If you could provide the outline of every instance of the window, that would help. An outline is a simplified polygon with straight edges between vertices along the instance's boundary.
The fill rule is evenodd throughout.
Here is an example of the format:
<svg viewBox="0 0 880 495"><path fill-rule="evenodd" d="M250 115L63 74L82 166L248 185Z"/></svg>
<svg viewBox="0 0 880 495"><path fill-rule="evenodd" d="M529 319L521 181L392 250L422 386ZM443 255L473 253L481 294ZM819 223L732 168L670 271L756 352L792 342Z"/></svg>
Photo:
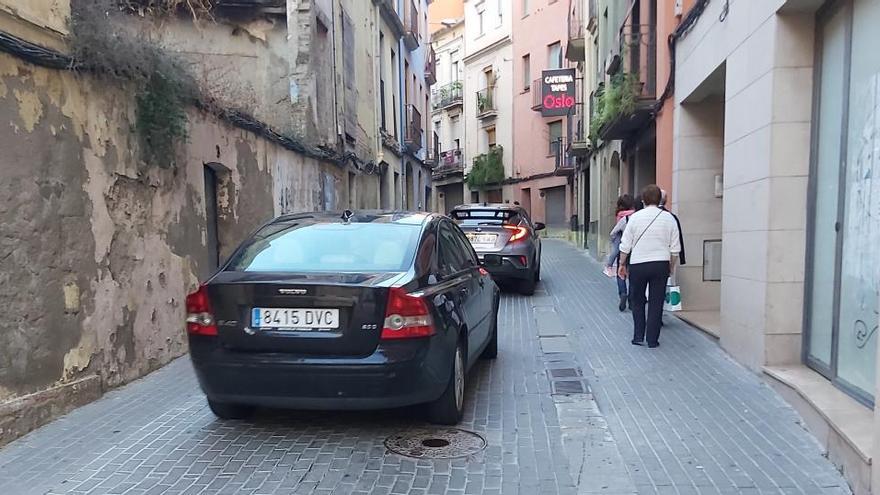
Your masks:
<svg viewBox="0 0 880 495"><path fill-rule="evenodd" d="M503 15L504 3L508 0L498 0L497 2L498 16L498 26L501 26L503 23Z"/></svg>
<svg viewBox="0 0 880 495"><path fill-rule="evenodd" d="M473 247L470 242L461 230L461 229L450 224L450 226L453 231L453 235L459 248L460 248L465 259L466 268L473 268L479 266L479 262Z"/></svg>
<svg viewBox="0 0 880 495"><path fill-rule="evenodd" d="M531 55L527 54L522 57L523 84L523 89L527 91L530 89L531 82L530 63L530 56Z"/></svg>
<svg viewBox="0 0 880 495"><path fill-rule="evenodd" d="M816 22L816 102L813 107L813 151L811 156L809 232L807 256L807 279L804 303L806 362L844 390L866 404L874 403L877 350L880 279L880 212L876 198L880 193L880 160L872 153L870 144L876 126L878 93L876 75L880 70L880 52L873 48L876 43L875 27L880 20L880 2L839 2L837 8L830 9Z"/></svg>
<svg viewBox="0 0 880 495"><path fill-rule="evenodd" d="M548 69L555 69L562 68L562 51L560 42L556 42L548 46Z"/></svg>
<svg viewBox="0 0 880 495"><path fill-rule="evenodd" d="M482 36L485 32L484 18L485 14L485 5L481 4L477 6L478 26L478 34Z"/></svg>
<svg viewBox="0 0 880 495"><path fill-rule="evenodd" d="M494 126L486 129L487 143L489 149L496 147L496 129Z"/></svg>
<svg viewBox="0 0 880 495"><path fill-rule="evenodd" d="M440 272L444 275L450 275L455 274L470 267L468 265L467 253L462 249L455 236L455 232L450 224L445 222L441 225L440 232L439 255Z"/></svg>
<svg viewBox="0 0 880 495"><path fill-rule="evenodd" d="M459 62L459 54L458 50L454 50L450 52L450 61L451 59L450 68L450 82L455 82L459 80L459 69L460 71Z"/></svg>
<svg viewBox="0 0 880 495"><path fill-rule="evenodd" d="M349 272L358 271L397 272L406 270L411 264L420 233L419 226L369 222L344 225L337 223L284 222L272 224L264 228L247 241L243 248L230 264L228 271L261 272Z"/></svg>
<svg viewBox="0 0 880 495"><path fill-rule="evenodd" d="M549 144L549 155L555 156L557 154L561 144L560 140L562 136L562 122L560 119L559 121L555 121L548 124Z"/></svg>
<svg viewBox="0 0 880 495"><path fill-rule="evenodd" d="M528 0L522 0L522 14L524 18L530 14L530 1Z"/></svg>

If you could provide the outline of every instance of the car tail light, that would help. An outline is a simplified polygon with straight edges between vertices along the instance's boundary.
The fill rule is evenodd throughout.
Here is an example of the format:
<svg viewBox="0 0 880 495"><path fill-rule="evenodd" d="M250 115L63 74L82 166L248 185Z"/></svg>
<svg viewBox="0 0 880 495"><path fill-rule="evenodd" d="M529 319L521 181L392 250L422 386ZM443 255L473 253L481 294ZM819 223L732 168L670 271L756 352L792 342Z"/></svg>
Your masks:
<svg viewBox="0 0 880 495"><path fill-rule="evenodd" d="M512 231L511 237L509 238L508 242L514 242L522 239L526 237L529 233L528 228L520 226L508 225L504 225L503 227L508 230Z"/></svg>
<svg viewBox="0 0 880 495"><path fill-rule="evenodd" d="M433 336L435 332L432 318L429 311L428 305L423 298L408 294L403 288L393 287L389 291L385 320L381 334L383 340L418 338Z"/></svg>
<svg viewBox="0 0 880 495"><path fill-rule="evenodd" d="M196 292L189 294L186 298L186 312L187 310L186 322L187 332L192 335L216 336L218 332L205 286L200 286Z"/></svg>

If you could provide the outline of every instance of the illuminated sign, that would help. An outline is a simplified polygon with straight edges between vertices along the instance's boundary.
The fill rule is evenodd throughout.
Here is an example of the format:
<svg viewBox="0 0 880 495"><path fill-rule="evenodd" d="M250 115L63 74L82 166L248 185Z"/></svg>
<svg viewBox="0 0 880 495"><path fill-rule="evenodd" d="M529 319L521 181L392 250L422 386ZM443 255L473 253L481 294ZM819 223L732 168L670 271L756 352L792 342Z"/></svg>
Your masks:
<svg viewBox="0 0 880 495"><path fill-rule="evenodd" d="M557 69L543 70L542 75L541 95L542 99L541 113L543 117L557 116L564 116L572 112L576 104L576 92L575 69Z"/></svg>

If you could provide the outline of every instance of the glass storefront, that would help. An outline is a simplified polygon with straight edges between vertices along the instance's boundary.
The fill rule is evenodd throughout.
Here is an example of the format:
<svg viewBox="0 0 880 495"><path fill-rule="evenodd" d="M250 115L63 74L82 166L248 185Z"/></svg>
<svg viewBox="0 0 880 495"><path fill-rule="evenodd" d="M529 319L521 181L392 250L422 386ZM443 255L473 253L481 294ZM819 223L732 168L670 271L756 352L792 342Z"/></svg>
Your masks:
<svg viewBox="0 0 880 495"><path fill-rule="evenodd" d="M817 21L816 99L814 107L814 139L811 180L810 237L807 301L805 308L808 331L805 344L807 362L861 401L872 405L874 400L878 318L878 299L880 295L880 50L876 49L876 26L880 24L880 2L869 0L843 0L834 3L819 14Z"/></svg>

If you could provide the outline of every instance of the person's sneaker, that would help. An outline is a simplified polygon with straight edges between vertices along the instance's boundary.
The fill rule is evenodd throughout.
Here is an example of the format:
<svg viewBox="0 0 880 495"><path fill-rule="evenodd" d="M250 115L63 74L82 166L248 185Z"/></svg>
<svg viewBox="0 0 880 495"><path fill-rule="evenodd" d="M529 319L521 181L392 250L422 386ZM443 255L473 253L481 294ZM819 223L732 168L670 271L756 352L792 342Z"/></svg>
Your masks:
<svg viewBox="0 0 880 495"><path fill-rule="evenodd" d="M643 346L644 344L644 342L636 341L637 340L632 340L631 343L633 345L639 346Z"/></svg>
<svg viewBox="0 0 880 495"><path fill-rule="evenodd" d="M625 296L620 296L619 305L619 311L623 312L624 311L626 310L627 304L627 297Z"/></svg>
<svg viewBox="0 0 880 495"><path fill-rule="evenodd" d="M658 343L652 344L648 344L648 348L658 348L660 345L659 341Z"/></svg>
<svg viewBox="0 0 880 495"><path fill-rule="evenodd" d="M604 273L607 277L612 278L616 275L615 274L613 268L613 267L606 266L604 269Z"/></svg>

